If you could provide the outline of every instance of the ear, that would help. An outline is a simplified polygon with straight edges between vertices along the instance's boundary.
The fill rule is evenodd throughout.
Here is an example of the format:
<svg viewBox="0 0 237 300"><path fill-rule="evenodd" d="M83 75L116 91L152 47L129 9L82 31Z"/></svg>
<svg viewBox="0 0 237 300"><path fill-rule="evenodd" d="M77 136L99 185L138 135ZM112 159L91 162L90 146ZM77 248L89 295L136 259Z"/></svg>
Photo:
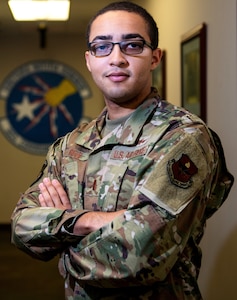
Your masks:
<svg viewBox="0 0 237 300"><path fill-rule="evenodd" d="M86 65L89 71L91 72L90 63L89 54L90 56L89 51L86 51L85 54Z"/></svg>
<svg viewBox="0 0 237 300"><path fill-rule="evenodd" d="M162 56L162 52L160 48L155 48L157 49L153 50L153 53L151 65L151 70L153 70L158 67L159 64L161 60Z"/></svg>

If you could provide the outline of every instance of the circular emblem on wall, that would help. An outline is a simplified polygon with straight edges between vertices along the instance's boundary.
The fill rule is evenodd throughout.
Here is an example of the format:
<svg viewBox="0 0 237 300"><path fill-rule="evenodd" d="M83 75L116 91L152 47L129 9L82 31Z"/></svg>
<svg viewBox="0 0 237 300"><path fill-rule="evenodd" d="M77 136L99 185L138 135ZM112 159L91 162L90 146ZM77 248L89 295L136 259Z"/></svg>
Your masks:
<svg viewBox="0 0 237 300"><path fill-rule="evenodd" d="M52 60L40 60L27 63L14 70L4 81L0 88L0 100L5 101L5 116L0 118L0 128L5 137L14 145L24 151L35 154L44 155L47 151L49 146L58 138L64 135L75 128L80 122L83 116L83 100L91 96L91 91L88 85L82 76L72 68L60 62Z"/></svg>

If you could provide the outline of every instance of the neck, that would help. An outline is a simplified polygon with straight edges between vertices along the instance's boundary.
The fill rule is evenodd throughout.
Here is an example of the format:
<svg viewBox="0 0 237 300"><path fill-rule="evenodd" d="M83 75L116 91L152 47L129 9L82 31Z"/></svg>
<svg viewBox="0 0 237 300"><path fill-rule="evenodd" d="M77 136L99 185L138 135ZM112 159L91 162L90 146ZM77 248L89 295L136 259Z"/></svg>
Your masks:
<svg viewBox="0 0 237 300"><path fill-rule="evenodd" d="M108 112L108 116L110 120L113 120L121 118L132 113L146 98L147 97L143 97L136 100L135 99L126 101L127 102L122 102L111 100L105 98L105 102Z"/></svg>

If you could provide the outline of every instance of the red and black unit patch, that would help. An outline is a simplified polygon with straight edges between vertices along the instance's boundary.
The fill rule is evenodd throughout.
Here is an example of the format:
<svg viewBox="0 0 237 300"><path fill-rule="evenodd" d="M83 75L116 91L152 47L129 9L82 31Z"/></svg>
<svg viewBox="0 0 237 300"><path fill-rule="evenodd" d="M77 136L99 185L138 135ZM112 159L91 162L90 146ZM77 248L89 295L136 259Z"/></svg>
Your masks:
<svg viewBox="0 0 237 300"><path fill-rule="evenodd" d="M171 183L172 183L179 187L183 188L187 188L191 186L193 181L192 180L192 176L194 176L198 171L198 169L191 159L190 159L188 155L184 154L183 153L181 157L179 160L175 161L175 159L170 160L168 163L167 168L169 176Z"/></svg>

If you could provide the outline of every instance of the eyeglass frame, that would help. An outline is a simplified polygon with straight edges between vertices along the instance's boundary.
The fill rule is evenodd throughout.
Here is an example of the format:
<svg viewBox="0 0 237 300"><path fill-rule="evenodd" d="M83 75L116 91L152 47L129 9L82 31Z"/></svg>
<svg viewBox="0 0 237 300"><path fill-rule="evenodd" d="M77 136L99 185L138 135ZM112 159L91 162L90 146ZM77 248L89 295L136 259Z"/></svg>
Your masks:
<svg viewBox="0 0 237 300"><path fill-rule="evenodd" d="M104 55L99 55L99 56L93 53L92 48L91 50L91 46L92 44L101 43L99 42L93 41L89 43L88 44L88 49L93 56L98 57L104 57L109 56L112 52L114 48L115 45L119 45L120 51L125 54L131 56L135 55L140 54L143 52L144 48L144 46L146 46L153 50L155 50L151 43L150 43L143 39L138 39L140 40L123 40L119 42L105 41L104 40L102 41L112 45L112 47L109 53ZM142 51L135 54L129 54L123 51L121 44L122 45L124 43L128 43L137 42L135 41L143 42L143 46Z"/></svg>

